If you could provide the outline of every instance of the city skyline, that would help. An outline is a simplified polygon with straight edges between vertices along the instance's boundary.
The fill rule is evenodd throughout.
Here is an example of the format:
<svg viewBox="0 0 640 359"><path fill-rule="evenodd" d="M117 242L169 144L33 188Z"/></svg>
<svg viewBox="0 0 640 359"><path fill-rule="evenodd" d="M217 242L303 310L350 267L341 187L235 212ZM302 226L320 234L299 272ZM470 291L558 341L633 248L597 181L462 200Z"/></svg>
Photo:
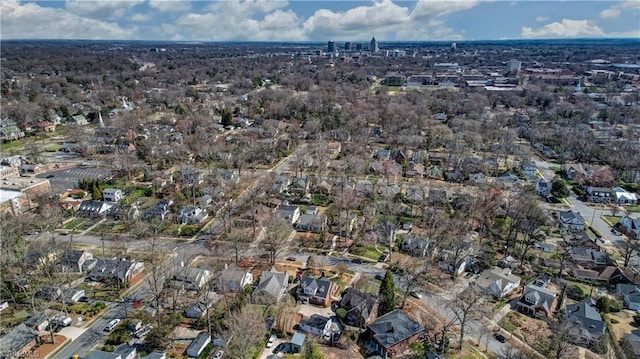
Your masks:
<svg viewBox="0 0 640 359"><path fill-rule="evenodd" d="M7 0L0 3L1 25L0 39L154 40L161 41L304 41L367 42L374 36L379 42L406 41L453 41L582 38L640 38L640 1L482 1L472 0L446 1L395 1L389 0L367 1L198 1L144 0L110 1L71 0L63 1L29 1Z"/></svg>

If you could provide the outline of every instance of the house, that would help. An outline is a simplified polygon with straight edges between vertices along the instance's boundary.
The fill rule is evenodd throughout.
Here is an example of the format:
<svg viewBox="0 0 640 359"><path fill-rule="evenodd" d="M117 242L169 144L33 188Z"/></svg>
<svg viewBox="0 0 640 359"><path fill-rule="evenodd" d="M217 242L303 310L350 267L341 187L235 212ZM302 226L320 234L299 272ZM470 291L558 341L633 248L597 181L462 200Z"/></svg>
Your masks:
<svg viewBox="0 0 640 359"><path fill-rule="evenodd" d="M322 232L326 229L327 223L327 218L325 214L320 212L315 213L311 213L307 212L301 215L297 224L296 225L296 230L300 231L304 231L318 233Z"/></svg>
<svg viewBox="0 0 640 359"><path fill-rule="evenodd" d="M486 181L486 176L484 173L480 172L477 172L469 174L469 183L475 185L480 185L484 184L487 180Z"/></svg>
<svg viewBox="0 0 640 359"><path fill-rule="evenodd" d="M631 350L636 357L640 357L640 329L636 329L634 330L633 330L629 333L625 334L624 337L629 343L631 347Z"/></svg>
<svg viewBox="0 0 640 359"><path fill-rule="evenodd" d="M474 285L481 289L486 294L493 295L496 299L501 299L509 294L519 287L521 278L512 274L510 268L492 268L494 269L489 269L482 272L474 283Z"/></svg>
<svg viewBox="0 0 640 359"><path fill-rule="evenodd" d="M62 271L67 271L77 273L81 273L83 270L83 264L88 260L93 259L93 255L89 252L84 250L65 250L61 255L59 259Z"/></svg>
<svg viewBox="0 0 640 359"><path fill-rule="evenodd" d="M115 348L113 354L118 355L119 355L121 359L136 359L138 354L137 349L135 346L126 344L122 344Z"/></svg>
<svg viewBox="0 0 640 359"><path fill-rule="evenodd" d="M198 205L201 207L206 207L210 205L213 201L213 199L211 195L207 194L205 194L198 199Z"/></svg>
<svg viewBox="0 0 640 359"><path fill-rule="evenodd" d="M64 301L66 304L70 304L77 303L84 295L85 297L85 291L82 289L72 288L68 288L68 289L64 291L63 298L64 296Z"/></svg>
<svg viewBox="0 0 640 359"><path fill-rule="evenodd" d="M610 188L598 187L594 187L590 186L586 188L587 198L589 202L598 203L609 203L613 200L612 193L612 189Z"/></svg>
<svg viewBox="0 0 640 359"><path fill-rule="evenodd" d="M428 239L421 238L416 235L412 234L407 234L402 240L400 248L403 251L408 253L412 256L417 257L424 257L429 249L430 243Z"/></svg>
<svg viewBox="0 0 640 359"><path fill-rule="evenodd" d="M202 208L193 206L185 206L180 209L177 215L178 222L182 224L193 224L198 225L203 223L209 216L208 211Z"/></svg>
<svg viewBox="0 0 640 359"><path fill-rule="evenodd" d="M615 265L615 263L606 252L584 247L576 247L578 246L570 248L566 251L572 261L581 265L589 267L602 266Z"/></svg>
<svg viewBox="0 0 640 359"><path fill-rule="evenodd" d="M36 331L41 332L46 330L50 323L49 319L47 317L44 313L35 313L35 314L28 318L24 323L26 326Z"/></svg>
<svg viewBox="0 0 640 359"><path fill-rule="evenodd" d="M288 286L288 277L286 273L279 272L273 268L270 271L262 273L260 280L258 285L252 294L252 302L256 304L270 305L279 303Z"/></svg>
<svg viewBox="0 0 640 359"><path fill-rule="evenodd" d="M391 247L395 244L397 233L397 226L393 223L389 221L380 223L376 228L372 231L365 233L365 240L373 242L374 241L386 246Z"/></svg>
<svg viewBox="0 0 640 359"><path fill-rule="evenodd" d="M343 236L348 236L352 232L355 227L357 217L352 211L342 210L336 214L332 217L331 228L331 232L338 235Z"/></svg>
<svg viewBox="0 0 640 359"><path fill-rule="evenodd" d="M579 212L575 211L567 210L569 211L561 211L557 213L558 218L562 226L572 232L577 232L585 230L585 220Z"/></svg>
<svg viewBox="0 0 640 359"><path fill-rule="evenodd" d="M121 189L113 188L105 188L102 192L103 197L103 201L108 202L118 202L124 198L124 194L122 190Z"/></svg>
<svg viewBox="0 0 640 359"><path fill-rule="evenodd" d="M638 204L638 198L636 194L629 192L624 189L620 187L613 187L611 195L614 202L619 205L634 205Z"/></svg>
<svg viewBox="0 0 640 359"><path fill-rule="evenodd" d="M443 180L444 178L444 171L442 167L438 166L432 166L425 171L424 176L425 177L431 179L439 180Z"/></svg>
<svg viewBox="0 0 640 359"><path fill-rule="evenodd" d="M71 117L67 119L67 123L70 123L80 125L88 125L88 121L85 117L84 115L80 114L72 116Z"/></svg>
<svg viewBox="0 0 640 359"><path fill-rule="evenodd" d="M407 202L412 203L420 203L424 201L426 196L425 190L423 188L416 186L411 186L406 189L405 194L405 198Z"/></svg>
<svg viewBox="0 0 640 359"><path fill-rule="evenodd" d="M571 329L571 339L574 343L594 347L598 346L606 328L606 324L592 302L595 301L591 298L587 298L582 302L566 306L566 321Z"/></svg>
<svg viewBox="0 0 640 359"><path fill-rule="evenodd" d="M82 201L76 213L76 217L95 218L105 216L110 208L113 207L113 204L97 200L86 200Z"/></svg>
<svg viewBox="0 0 640 359"><path fill-rule="evenodd" d="M198 334L196 338L192 340L186 350L186 353L189 358L198 358L202 352L211 342L211 337L209 333L202 332Z"/></svg>
<svg viewBox="0 0 640 359"><path fill-rule="evenodd" d="M121 355L114 352L108 352L99 350L95 350L90 352L83 357L83 359L122 359Z"/></svg>
<svg viewBox="0 0 640 359"><path fill-rule="evenodd" d="M631 217L627 215L623 215L620 220L620 226L625 229L625 231L629 237L633 239L640 240L640 219Z"/></svg>
<svg viewBox="0 0 640 359"><path fill-rule="evenodd" d="M13 125L10 125L6 126L0 126L0 141L11 141L19 139L25 137L25 132L21 130L18 126Z"/></svg>
<svg viewBox="0 0 640 359"><path fill-rule="evenodd" d="M155 218L163 220L170 214L170 208L171 202L161 201L160 202L148 209L145 214L145 219L148 220Z"/></svg>
<svg viewBox="0 0 640 359"><path fill-rule="evenodd" d="M536 186L535 189L537 194L542 197L549 197L551 193L551 183L547 181L544 179L540 179L536 182Z"/></svg>
<svg viewBox="0 0 640 359"><path fill-rule="evenodd" d="M289 176L283 175L278 175L275 180L269 191L272 194L279 194L285 192L291 184L291 180Z"/></svg>
<svg viewBox="0 0 640 359"><path fill-rule="evenodd" d="M276 208L276 214L283 219L289 223L293 225L297 222L300 216L300 210L298 206L286 205L281 205Z"/></svg>
<svg viewBox="0 0 640 359"><path fill-rule="evenodd" d="M556 292L552 291L547 288L548 282L538 280L534 284L530 284L525 287L522 295L516 304L517 311L530 316L551 318L556 308L558 300L558 296Z"/></svg>
<svg viewBox="0 0 640 359"><path fill-rule="evenodd" d="M39 122L36 126L40 131L47 132L54 132L56 128L56 124L50 121L41 121L43 122Z"/></svg>
<svg viewBox="0 0 640 359"><path fill-rule="evenodd" d="M62 289L58 286L49 284L45 284L36 292L35 297L50 301L55 301L62 298L62 293L63 295Z"/></svg>
<svg viewBox="0 0 640 359"><path fill-rule="evenodd" d="M195 319L202 318L207 312L211 307L213 303L206 301L207 302L200 301L196 301L188 306L185 310L185 317L188 318Z"/></svg>
<svg viewBox="0 0 640 359"><path fill-rule="evenodd" d="M562 165L561 170L565 175L567 179L572 180L582 180L586 177L588 172L582 164L574 163L566 163Z"/></svg>
<svg viewBox="0 0 640 359"><path fill-rule="evenodd" d="M427 172L425 169L424 165L420 163L410 163L407 168L405 172L405 176L411 178L420 178L424 177ZM434 170L429 173L434 174ZM440 175L442 175L442 173L440 170Z"/></svg>
<svg viewBox="0 0 640 359"><path fill-rule="evenodd" d="M302 318L299 324L300 330L314 335L319 337L326 338L330 340L332 337L337 340L342 333L342 326L338 318L334 316L332 317L326 317L318 314L314 314L309 318Z"/></svg>
<svg viewBox="0 0 640 359"><path fill-rule="evenodd" d="M593 266L595 267L587 266L575 265L570 268L571 274L576 278L585 281L591 281L606 284L631 283L634 275L632 272L622 269L614 265L604 266Z"/></svg>
<svg viewBox="0 0 640 359"><path fill-rule="evenodd" d="M304 197L308 193L310 185L310 180L306 177L296 177L298 178L294 178L291 184L288 189L288 192L293 195L299 197Z"/></svg>
<svg viewBox="0 0 640 359"><path fill-rule="evenodd" d="M539 249L543 252L546 253L555 253L556 251L556 247L553 243L549 243L535 242L534 244L534 248Z"/></svg>
<svg viewBox="0 0 640 359"><path fill-rule="evenodd" d="M166 352L156 351L152 351L152 352L148 354L143 358L148 359L166 359L167 357Z"/></svg>
<svg viewBox="0 0 640 359"><path fill-rule="evenodd" d="M346 292L343 295L339 305L340 307L345 309L347 313L344 320L347 325L362 327L371 322L377 315L379 303L377 295L365 293L353 288L348 288Z"/></svg>
<svg viewBox="0 0 640 359"><path fill-rule="evenodd" d="M110 208L110 209L107 213L107 217L114 220L118 221L123 220L134 220L140 217L140 212L137 205L117 204Z"/></svg>
<svg viewBox="0 0 640 359"><path fill-rule="evenodd" d="M97 259L88 260L83 264L83 268L91 268L89 275L89 278L93 281L101 282L118 281L125 283L131 282L132 277L141 272L144 268L144 263L133 260L128 260L120 258L112 258L102 259Z"/></svg>
<svg viewBox="0 0 640 359"><path fill-rule="evenodd" d="M28 353L38 344L38 333L23 323L15 327L4 335L0 337L0 358L5 359L15 359L28 356Z"/></svg>
<svg viewBox="0 0 640 359"><path fill-rule="evenodd" d="M368 180L358 180L356 184L356 195L360 197L367 196L369 196L373 194L374 186L372 182Z"/></svg>
<svg viewBox="0 0 640 359"><path fill-rule="evenodd" d="M428 198L428 204L433 206L434 205L443 206L448 204L449 203L447 191L443 189L432 189L429 191Z"/></svg>
<svg viewBox="0 0 640 359"><path fill-rule="evenodd" d="M245 286L249 285L253 283L253 276L251 272L246 270L241 269L234 265L226 267L219 275L218 280L218 288L224 292L240 292L244 290Z"/></svg>
<svg viewBox="0 0 640 359"><path fill-rule="evenodd" d="M622 299L626 308L636 311L640 311L640 286L631 284L616 284L616 292Z"/></svg>
<svg viewBox="0 0 640 359"><path fill-rule="evenodd" d="M187 290L196 291L200 290L207 285L213 276L212 272L206 269L202 268L186 267L182 267L174 277L171 283L174 288L183 288Z"/></svg>
<svg viewBox="0 0 640 359"><path fill-rule="evenodd" d="M447 249L440 251L438 258L438 267L443 271L452 275L457 276L461 275L465 270L468 267L472 264L473 260L473 248L470 247L465 250L463 250L456 254L453 250L449 250Z"/></svg>
<svg viewBox="0 0 640 359"><path fill-rule="evenodd" d="M334 290L334 283L323 277L317 279L309 276L304 276L301 280L296 292L297 298L300 302L320 305L326 307L331 304L331 296Z"/></svg>
<svg viewBox="0 0 640 359"><path fill-rule="evenodd" d="M535 163L535 162L529 160L521 162L521 166L523 174L527 177L535 177L537 174L537 167Z"/></svg>
<svg viewBox="0 0 640 359"><path fill-rule="evenodd" d="M384 358L391 358L400 355L406 351L411 343L418 341L418 338L424 334L425 330L423 326L412 319L399 308L378 318L367 326L367 330L364 335L364 347L365 351L372 355L379 355Z"/></svg>
<svg viewBox="0 0 640 359"><path fill-rule="evenodd" d="M503 183L514 183L518 181L519 179L517 176L509 172L506 172L495 178L499 181Z"/></svg>
<svg viewBox="0 0 640 359"><path fill-rule="evenodd" d="M204 173L196 169L188 168L186 168L181 170L182 182L187 185L199 185L203 183L205 178Z"/></svg>

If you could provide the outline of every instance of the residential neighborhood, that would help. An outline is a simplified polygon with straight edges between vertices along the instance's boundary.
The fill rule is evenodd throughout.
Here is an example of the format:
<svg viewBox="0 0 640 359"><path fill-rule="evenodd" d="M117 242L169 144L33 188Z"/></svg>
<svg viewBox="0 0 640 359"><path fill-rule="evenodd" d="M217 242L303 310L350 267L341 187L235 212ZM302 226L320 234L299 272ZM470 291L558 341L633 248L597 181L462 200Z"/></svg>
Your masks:
<svg viewBox="0 0 640 359"><path fill-rule="evenodd" d="M358 47L328 43L191 43L2 41L0 232L2 236L0 307L0 358L102 359L169 358L632 358L640 356L640 189L640 68L636 42L484 43L383 43L374 38Z"/></svg>

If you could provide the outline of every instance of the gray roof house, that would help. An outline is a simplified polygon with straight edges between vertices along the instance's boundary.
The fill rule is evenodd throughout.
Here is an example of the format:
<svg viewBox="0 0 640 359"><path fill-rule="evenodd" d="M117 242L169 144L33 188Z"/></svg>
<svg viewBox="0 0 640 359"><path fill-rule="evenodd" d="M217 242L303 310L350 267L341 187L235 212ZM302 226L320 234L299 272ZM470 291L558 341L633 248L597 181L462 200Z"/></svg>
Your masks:
<svg viewBox="0 0 640 359"><path fill-rule="evenodd" d="M631 284L616 284L616 293L622 297L624 303L626 308L637 311L640 311L640 286Z"/></svg>
<svg viewBox="0 0 640 359"><path fill-rule="evenodd" d="M296 225L296 230L301 231L306 231L310 232L319 233L324 231L327 225L327 216L323 213L320 212L316 213L305 213L301 215L297 224Z"/></svg>
<svg viewBox="0 0 640 359"><path fill-rule="evenodd" d="M0 337L0 359L15 359L25 356L37 343L38 337L38 333L24 324L19 324L6 334Z"/></svg>
<svg viewBox="0 0 640 359"><path fill-rule="evenodd" d="M83 264L88 260L93 259L92 253L82 250L65 250L60 257L60 264L62 271L67 271L77 273L81 273L83 270Z"/></svg>
<svg viewBox="0 0 640 359"><path fill-rule="evenodd" d="M202 268L186 267L182 267L176 274L170 284L175 288L180 288L182 287L187 290L197 291L204 287L211 280L213 276L212 272L206 269Z"/></svg>
<svg viewBox="0 0 640 359"><path fill-rule="evenodd" d="M571 330L573 335L571 337L576 344L582 344L588 346L595 346L599 345L601 339L605 332L606 324L597 310L591 303L591 298L587 298L585 301L567 306L566 309L566 319L570 324Z"/></svg>
<svg viewBox="0 0 640 359"><path fill-rule="evenodd" d="M419 237L413 234L407 234L403 239L400 248L403 251L408 253L412 256L418 257L422 257L426 255L427 251L429 250L430 242L428 239L419 238Z"/></svg>
<svg viewBox="0 0 640 359"><path fill-rule="evenodd" d="M494 268L486 270L480 274L478 278L474 283L474 285L481 289L484 293L492 295L497 298L500 299L506 296L515 290L520 284L521 278L515 275L511 274L511 268Z"/></svg>
<svg viewBox="0 0 640 359"><path fill-rule="evenodd" d="M286 273L278 272L274 267L270 271L262 273L260 280L258 285L252 294L252 302L255 304L269 305L278 303L281 299L288 286L288 278Z"/></svg>
<svg viewBox="0 0 640 359"><path fill-rule="evenodd" d="M532 316L551 317L557 305L557 301L558 297L556 293L542 286L542 283L536 282L537 283L525 286L523 294L516 304L516 309L520 312Z"/></svg>
<svg viewBox="0 0 640 359"><path fill-rule="evenodd" d="M316 278L305 276L301 280L296 292L297 297L300 301L318 305L321 305L326 307L330 305L332 291L333 293L334 283L323 277L319 278Z"/></svg>
<svg viewBox="0 0 640 359"><path fill-rule="evenodd" d="M183 224L201 224L209 217L207 210L199 207L191 206L183 206L180 210L177 216L178 221Z"/></svg>
<svg viewBox="0 0 640 359"><path fill-rule="evenodd" d="M103 197L103 201L108 202L118 202L124 198L124 194L122 190L121 189L113 188L105 188L102 192Z"/></svg>
<svg viewBox="0 0 640 359"><path fill-rule="evenodd" d="M340 302L340 307L343 308L348 312L344 319L345 323L352 326L361 327L373 320L377 314L379 302L377 296L373 294L365 293L353 288L348 288L344 294Z"/></svg>
<svg viewBox="0 0 640 359"><path fill-rule="evenodd" d="M583 231L585 228L585 220L580 213L569 210L570 211L562 211L558 212L558 218L562 226L569 230L574 232Z"/></svg>
<svg viewBox="0 0 640 359"><path fill-rule="evenodd" d="M202 332L194 339L192 341L186 349L186 353L189 358L197 358L202 352L209 343L211 343L211 337L208 333Z"/></svg>
<svg viewBox="0 0 640 359"><path fill-rule="evenodd" d="M154 218L159 218L157 219L164 220L170 213L170 208L171 202L161 201L155 205L147 210L144 217L146 220L150 220Z"/></svg>
<svg viewBox="0 0 640 359"><path fill-rule="evenodd" d="M81 217L96 218L107 214L107 211L115 204L96 200L86 200L82 201L76 213L76 216Z"/></svg>
<svg viewBox="0 0 640 359"><path fill-rule="evenodd" d="M277 207L276 212L277 215L286 221L291 224L295 224L298 220L300 216L300 210L298 206L285 205L281 205Z"/></svg>
<svg viewBox="0 0 640 359"><path fill-rule="evenodd" d="M253 283L253 276L251 272L246 270L241 269L235 265L231 265L223 270L219 275L218 280L218 288L224 292L239 292L243 290L245 286Z"/></svg>
<svg viewBox="0 0 640 359"><path fill-rule="evenodd" d="M399 308L378 318L367 326L368 329L365 338L364 347L366 351L373 355L377 354L383 357L393 357L403 353L409 348L409 344L417 340L426 331L423 326L412 319Z"/></svg>

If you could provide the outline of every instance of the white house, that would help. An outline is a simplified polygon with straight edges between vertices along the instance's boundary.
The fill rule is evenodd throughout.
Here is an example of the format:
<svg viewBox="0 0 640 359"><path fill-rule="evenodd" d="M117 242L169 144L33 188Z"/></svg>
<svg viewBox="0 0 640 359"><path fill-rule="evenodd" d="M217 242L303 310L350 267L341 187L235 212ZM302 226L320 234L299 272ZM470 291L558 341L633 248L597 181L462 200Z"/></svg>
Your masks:
<svg viewBox="0 0 640 359"><path fill-rule="evenodd" d="M103 201L108 202L118 202L124 198L124 195L122 190L121 189L111 188L107 188L102 191L103 197Z"/></svg>
<svg viewBox="0 0 640 359"><path fill-rule="evenodd" d="M614 187L612 190L612 195L613 199L617 204L622 205L628 204L633 205L638 204L638 198L636 194L629 192L624 189L620 187Z"/></svg>
<svg viewBox="0 0 640 359"><path fill-rule="evenodd" d="M480 274L477 280L475 281L475 285L487 294L490 294L499 299L503 298L515 290L520 284L521 278L515 275L511 274L511 268L494 268L486 270Z"/></svg>
<svg viewBox="0 0 640 359"><path fill-rule="evenodd" d="M536 182L536 192L539 196L546 197L550 196L551 192L551 186L550 182L549 182L544 179L541 179Z"/></svg>
<svg viewBox="0 0 640 359"><path fill-rule="evenodd" d="M570 230L575 232L584 231L585 227L585 220L579 212L569 211L558 212L558 217L563 227Z"/></svg>
<svg viewBox="0 0 640 359"><path fill-rule="evenodd" d="M291 224L295 224L298 220L300 216L300 210L298 206L284 205L280 205L276 210L277 215L282 218L286 221Z"/></svg>

